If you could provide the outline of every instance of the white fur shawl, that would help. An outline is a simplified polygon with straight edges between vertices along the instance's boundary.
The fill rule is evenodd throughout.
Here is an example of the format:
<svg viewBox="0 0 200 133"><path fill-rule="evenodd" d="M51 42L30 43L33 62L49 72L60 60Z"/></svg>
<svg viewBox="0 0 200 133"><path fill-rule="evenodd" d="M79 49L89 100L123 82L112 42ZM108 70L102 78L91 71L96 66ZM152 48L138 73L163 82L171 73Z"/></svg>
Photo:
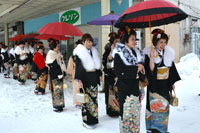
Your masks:
<svg viewBox="0 0 200 133"><path fill-rule="evenodd" d="M175 52L171 47L167 45L168 46L165 46L163 58L164 65L168 67L171 67L173 60L174 62L175 56ZM149 46L147 47L143 50L143 52L146 56L147 54L149 58L150 56L151 46ZM154 63L158 64L159 63L163 60L162 59L159 55L158 57L154 57ZM156 56L157 52L155 48L154 49L155 54ZM161 51L160 53L162 56L163 52L163 51Z"/></svg>
<svg viewBox="0 0 200 133"><path fill-rule="evenodd" d="M32 53L33 55L34 51L33 47L29 45L28 48L26 45L25 48L28 52L28 53Z"/></svg>
<svg viewBox="0 0 200 133"><path fill-rule="evenodd" d="M11 49L10 49L9 53L13 55L15 58L15 49L13 48Z"/></svg>
<svg viewBox="0 0 200 133"><path fill-rule="evenodd" d="M84 46L81 44L80 44L74 49L73 54L73 55L77 55L80 59L82 63L84 68L88 71L91 71L96 69L96 70L100 69L101 63L100 65L100 60L98 52L96 48L92 46L91 49L92 53L92 57L89 53L88 49Z"/></svg>
<svg viewBox="0 0 200 133"><path fill-rule="evenodd" d="M114 59L116 53L117 54L118 54L122 60L124 64L129 66L131 65L135 65L139 63L143 63L144 61L144 57L142 52L137 48L136 47L132 49L135 51L135 52L137 56L137 57L133 54L130 48L129 48L125 45L121 43L117 43L116 47L113 50L112 55Z"/></svg>
<svg viewBox="0 0 200 133"><path fill-rule="evenodd" d="M22 48L19 46L18 45L15 49L15 53L18 55L20 55L20 56L20 60L25 60L28 56L26 55L30 52L26 50L28 49ZM23 55L21 55L22 53L26 53Z"/></svg>
<svg viewBox="0 0 200 133"><path fill-rule="evenodd" d="M52 50L50 50L47 54L46 60L46 64L50 64L54 62L56 60L58 53Z"/></svg>
<svg viewBox="0 0 200 133"><path fill-rule="evenodd" d="M61 58L57 59L57 57L58 53L52 50L51 50L47 53L46 62L47 65L52 63L56 60L62 71L62 72L66 72L66 67L65 63L63 59L63 57L61 54Z"/></svg>

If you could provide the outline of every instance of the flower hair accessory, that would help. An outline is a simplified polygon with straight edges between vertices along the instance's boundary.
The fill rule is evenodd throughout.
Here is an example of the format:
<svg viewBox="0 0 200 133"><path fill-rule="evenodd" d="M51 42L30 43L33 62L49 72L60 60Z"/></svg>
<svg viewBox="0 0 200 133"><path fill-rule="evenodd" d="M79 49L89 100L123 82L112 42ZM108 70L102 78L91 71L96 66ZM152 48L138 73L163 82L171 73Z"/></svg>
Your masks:
<svg viewBox="0 0 200 133"><path fill-rule="evenodd" d="M159 32L156 37L157 38L161 38L161 34Z"/></svg>
<svg viewBox="0 0 200 133"><path fill-rule="evenodd" d="M127 25L125 28L128 34L129 36L131 31L131 30Z"/></svg>

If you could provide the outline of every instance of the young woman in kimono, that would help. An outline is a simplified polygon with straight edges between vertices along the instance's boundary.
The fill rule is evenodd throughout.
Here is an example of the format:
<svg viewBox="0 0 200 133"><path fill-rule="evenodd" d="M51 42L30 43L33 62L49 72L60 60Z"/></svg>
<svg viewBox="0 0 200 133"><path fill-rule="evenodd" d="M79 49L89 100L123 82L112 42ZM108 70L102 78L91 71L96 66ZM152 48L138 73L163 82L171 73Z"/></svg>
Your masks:
<svg viewBox="0 0 200 133"><path fill-rule="evenodd" d="M119 31L121 43L117 43L117 44L114 49L112 54L114 59L114 72L118 79L116 84L118 88L118 93L120 109L120 131L123 132L133 132L138 133L140 128L139 129L140 123L140 103L139 98L140 94L139 83L138 73L145 73L144 67L143 64L144 58L142 52L135 46L137 45L136 40L136 32L128 27L124 27L119 30Z"/></svg>
<svg viewBox="0 0 200 133"><path fill-rule="evenodd" d="M13 48L10 49L9 54L10 52L10 57L13 70L13 79L18 79L18 68L15 55L15 50L18 45L18 43L15 43Z"/></svg>
<svg viewBox="0 0 200 133"><path fill-rule="evenodd" d="M27 78L30 79L31 79L31 74L32 66L32 62L33 58L34 50L32 47L29 43L29 42L26 41L25 44L25 50L26 48L28 58L27 59L27 66L26 64L27 72Z"/></svg>
<svg viewBox="0 0 200 133"><path fill-rule="evenodd" d="M45 94L45 90L47 82L47 74L48 70L45 63L46 58L46 54L44 52L45 49L42 42L38 42L37 47L37 51L38 51L33 58L32 68L32 72L38 73L37 74L37 79L36 86L35 91L34 89L35 94Z"/></svg>
<svg viewBox="0 0 200 133"><path fill-rule="evenodd" d="M86 97L87 95L87 99L85 98L86 103L82 103L82 110L83 126L90 129L94 129L97 126L98 122L98 106L97 99L98 89L97 84L100 84L101 76L102 74L100 68L101 65L99 55L97 50L93 45L93 39L91 35L87 33L82 36L82 46L81 44L77 46L74 50L73 55L77 56L76 57L76 61L75 78L79 83L79 88L85 89L84 90Z"/></svg>
<svg viewBox="0 0 200 133"><path fill-rule="evenodd" d="M50 46L50 50L47 54L46 61L46 63L49 69L50 78L51 88L52 97L53 109L54 107L53 111L58 112L62 112L64 107L65 107L64 99L63 82L64 77L66 74L65 75L66 69L66 67L63 60L62 55L60 51L60 44L56 43L57 42L52 42Z"/></svg>
<svg viewBox="0 0 200 133"><path fill-rule="evenodd" d="M11 64L13 68L13 79L18 79L18 66L17 66L15 54L15 50L18 45L18 43L15 43L13 47L14 48L11 48L9 52L10 54Z"/></svg>
<svg viewBox="0 0 200 133"><path fill-rule="evenodd" d="M24 84L26 81L26 67L28 60L28 53L27 49L24 48L25 43L22 41L19 42L19 46L17 46L15 50L16 60L18 67L18 73L19 71L18 77L18 81L22 84Z"/></svg>
<svg viewBox="0 0 200 133"><path fill-rule="evenodd" d="M146 126L147 132L152 133L166 133L168 129L169 107L169 99L170 101L169 92L173 89L175 89L174 83L179 80L180 80L180 77L176 69L174 62L175 57L175 53L173 49L169 46L167 45L168 41L168 35L164 33L164 31L159 29L155 29L152 33L153 37L152 41L154 46L152 50L151 46L150 46L144 49L145 59L145 67L146 73L149 83L147 87L147 95L146 116Z"/></svg>
<svg viewBox="0 0 200 133"><path fill-rule="evenodd" d="M73 104L74 104L76 108L81 109L81 103L76 100L76 94L79 92L78 83L75 79L74 81L75 71L75 67L76 69L75 65L76 59L75 61L75 56L71 55L73 56L70 56L67 67L67 74L71 75L71 78L73 86ZM74 47L75 48L80 44L82 43L81 40L79 40L75 42Z"/></svg>
<svg viewBox="0 0 200 133"><path fill-rule="evenodd" d="M6 70L4 72L4 78L10 78L10 74L11 62L10 55L8 50L8 46L6 46L4 47L5 51L1 53L3 54L3 60L4 66Z"/></svg>
<svg viewBox="0 0 200 133"><path fill-rule="evenodd" d="M105 94L106 112L109 116L114 117L119 116L119 114L118 101L112 101L108 99L110 99L109 96L114 95L116 99L114 100L117 100L118 96L118 90L114 90L116 89L116 87L114 88L115 79L116 77L114 73L114 60L112 56L112 52L115 47L118 41L119 42L120 42L119 35L118 37L117 33L114 32L109 34L110 39L109 40L109 44L106 48L105 46L105 51L103 55L103 58L102 63L104 67L103 69L104 73L104 82Z"/></svg>

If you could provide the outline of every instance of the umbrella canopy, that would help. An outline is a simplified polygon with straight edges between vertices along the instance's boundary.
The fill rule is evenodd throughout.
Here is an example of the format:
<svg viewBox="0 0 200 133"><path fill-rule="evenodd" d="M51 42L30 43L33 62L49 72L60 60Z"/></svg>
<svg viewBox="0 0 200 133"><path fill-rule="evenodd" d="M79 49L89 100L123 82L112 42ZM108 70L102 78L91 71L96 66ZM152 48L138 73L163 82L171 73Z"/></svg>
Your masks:
<svg viewBox="0 0 200 133"><path fill-rule="evenodd" d="M17 35L9 39L9 41L21 41L21 39L26 35L20 34Z"/></svg>
<svg viewBox="0 0 200 133"><path fill-rule="evenodd" d="M150 20L152 28L154 26L158 26L166 24L172 23L185 19L188 15L183 11L175 5L167 1L161 0L148 0L136 4L129 8L121 15L119 19L115 24L115 26L119 28L121 27L128 26L134 28L141 28L150 27L149 22Z"/></svg>
<svg viewBox="0 0 200 133"><path fill-rule="evenodd" d="M117 21L118 20L120 16L116 14L112 13L114 14L110 13L112 14L105 15L98 18L94 20L87 22L87 24L94 25L113 25L115 21Z"/></svg>
<svg viewBox="0 0 200 133"><path fill-rule="evenodd" d="M42 34L35 37L37 39L44 40L49 40L47 39L52 38L56 40L69 40L69 38L64 36L54 35L44 34Z"/></svg>
<svg viewBox="0 0 200 133"><path fill-rule="evenodd" d="M73 36L82 36L83 34L78 28L71 24L66 23L62 22L53 22L55 23L51 23L47 24L44 26L39 30L38 29L38 33L45 34L53 35L66 36L64 35Z"/></svg>
<svg viewBox="0 0 200 133"><path fill-rule="evenodd" d="M87 24L94 25L112 25L111 31L113 32L113 24L118 20L120 16L116 14L114 14L113 10L110 14L102 16L98 18L97 18L94 20L87 22Z"/></svg>
<svg viewBox="0 0 200 133"><path fill-rule="evenodd" d="M22 41L35 41L39 39L34 38L40 34L36 33L31 33L29 34L24 35L24 38L23 36Z"/></svg>

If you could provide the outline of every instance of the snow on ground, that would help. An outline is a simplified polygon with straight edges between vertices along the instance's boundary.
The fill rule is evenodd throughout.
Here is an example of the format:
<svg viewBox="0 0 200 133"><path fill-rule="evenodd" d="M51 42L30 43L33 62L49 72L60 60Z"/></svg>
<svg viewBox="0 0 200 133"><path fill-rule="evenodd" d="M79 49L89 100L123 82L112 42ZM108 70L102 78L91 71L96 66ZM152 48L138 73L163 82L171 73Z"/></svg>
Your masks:
<svg viewBox="0 0 200 133"><path fill-rule="evenodd" d="M72 85L69 80L68 83L69 88L65 89L65 102L66 106L63 113L59 113L53 112L52 107L52 103L51 94L47 87L47 94L43 95L35 95L33 92L35 85L32 80L28 80L25 85L19 85L18 81L11 79L4 79L2 74L0 74L0 133L103 133L119 133L119 122L118 118L111 118L106 115L105 108L104 94L100 92L98 97L99 109L99 123L97 128L93 130L89 130L82 127L82 122L81 113L80 109L75 108L72 102ZM199 79L200 71L200 62L197 56L191 53L181 58L180 63L176 64L179 73L180 73L182 80L175 84L177 97L179 98L179 107L170 107L169 128L170 133L199 133L200 117L199 113L200 107L200 96L197 95L200 93L200 77ZM144 99L142 103L141 122L141 133L145 133L145 122L144 118L145 110L145 105L146 99Z"/></svg>

